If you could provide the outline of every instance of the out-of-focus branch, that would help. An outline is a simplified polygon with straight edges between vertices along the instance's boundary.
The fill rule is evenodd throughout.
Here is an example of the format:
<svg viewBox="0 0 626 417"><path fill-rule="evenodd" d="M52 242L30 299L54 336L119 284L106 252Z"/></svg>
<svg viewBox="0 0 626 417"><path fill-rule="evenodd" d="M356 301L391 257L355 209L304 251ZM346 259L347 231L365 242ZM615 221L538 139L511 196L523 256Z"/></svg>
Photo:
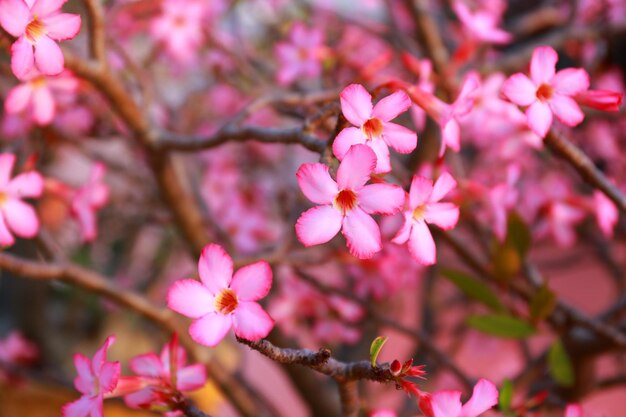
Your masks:
<svg viewBox="0 0 626 417"><path fill-rule="evenodd" d="M94 59L103 67L107 67L106 46L106 39L104 23L104 11L100 0L85 0L85 4L89 18L89 22L88 26L89 30L89 45L91 58Z"/></svg>
<svg viewBox="0 0 626 417"><path fill-rule="evenodd" d="M359 411L359 404L358 387L356 381L346 381L342 382L339 382L339 393L341 402L342 410L342 417L358 417Z"/></svg>
<svg viewBox="0 0 626 417"><path fill-rule="evenodd" d="M552 128L544 140L544 145L557 155L568 162L589 184L600 190L616 204L622 212L626 213L626 196L599 170L588 156L574 144L568 140L561 134Z"/></svg>

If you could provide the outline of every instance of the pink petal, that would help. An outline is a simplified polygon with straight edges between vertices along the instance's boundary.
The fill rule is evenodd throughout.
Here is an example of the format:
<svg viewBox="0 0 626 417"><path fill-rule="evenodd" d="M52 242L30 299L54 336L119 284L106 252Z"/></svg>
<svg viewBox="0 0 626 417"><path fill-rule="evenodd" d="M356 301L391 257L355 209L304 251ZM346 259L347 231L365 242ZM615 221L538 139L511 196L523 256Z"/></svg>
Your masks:
<svg viewBox="0 0 626 417"><path fill-rule="evenodd" d="M403 189L398 186L389 184L380 183L378 184L372 184L364 186L357 194L358 204L367 214L385 214L390 215L399 211L404 204L405 198L405 193Z"/></svg>
<svg viewBox="0 0 626 417"><path fill-rule="evenodd" d="M427 206L424 218L427 223L434 224L445 230L452 229L457 224L459 217L459 208L455 205L451 203L434 203Z"/></svg>
<svg viewBox="0 0 626 417"><path fill-rule="evenodd" d="M30 102L33 90L29 83L25 83L17 86L10 90L6 98L5 105L5 109L7 113L12 114L16 114L24 111Z"/></svg>
<svg viewBox="0 0 626 417"><path fill-rule="evenodd" d="M530 69L531 78L535 84L538 86L544 83L549 83L552 78L555 74L555 69L558 58L557 52L551 46L542 46L536 48L533 53L531 60Z"/></svg>
<svg viewBox="0 0 626 417"><path fill-rule="evenodd" d="M232 325L232 315L224 315L217 313L210 313L193 322L189 329L189 332L193 340L200 344L212 347L216 346L224 337Z"/></svg>
<svg viewBox="0 0 626 417"><path fill-rule="evenodd" d="M24 238L32 238L38 233L39 227L39 222L35 210L29 205L15 198L8 198L1 209L3 212L8 227L17 235Z"/></svg>
<svg viewBox="0 0 626 417"><path fill-rule="evenodd" d="M100 381L100 385L101 393L104 394L112 392L115 388L119 379L121 367L119 362L107 362L103 364L100 370L100 374L98 376Z"/></svg>
<svg viewBox="0 0 626 417"><path fill-rule="evenodd" d="M474 98L474 94L479 87L480 89L480 80L479 75L473 71L466 75L462 83L460 93L452 106L454 115L458 116L462 116L470 112L473 108L475 99Z"/></svg>
<svg viewBox="0 0 626 417"><path fill-rule="evenodd" d="M15 242L14 238L8 228L6 222L4 213L0 212L0 246L9 246L14 244Z"/></svg>
<svg viewBox="0 0 626 417"><path fill-rule="evenodd" d="M7 185L9 183L16 158L14 154L8 153L2 153L0 156L0 188L4 189Z"/></svg>
<svg viewBox="0 0 626 417"><path fill-rule="evenodd" d="M401 91L397 91L392 94L381 99L374 107L372 112L372 116L386 122L388 122L395 118L400 114L406 111L411 106L411 100L405 92Z"/></svg>
<svg viewBox="0 0 626 417"><path fill-rule="evenodd" d="M253 264L245 266L239 269L234 275L230 288L237 294L237 298L242 301L253 301L261 299L267 295L272 285L272 271L268 263L264 261L260 261Z"/></svg>
<svg viewBox="0 0 626 417"><path fill-rule="evenodd" d="M402 226L391 241L397 244L404 244L409 238L412 226L412 216L410 212L407 214L405 214L405 219Z"/></svg>
<svg viewBox="0 0 626 417"><path fill-rule="evenodd" d="M155 403L158 402L159 398L156 391L154 387L147 387L139 391L134 392L124 396L124 401L127 406L131 408L143 408Z"/></svg>
<svg viewBox="0 0 626 417"><path fill-rule="evenodd" d="M442 128L442 135L441 139L442 141L439 156L442 156L445 151L445 148L448 147L457 152L460 150L460 127L458 123L455 119L450 119Z"/></svg>
<svg viewBox="0 0 626 417"><path fill-rule="evenodd" d="M517 73L509 77L504 83L502 87L502 92L507 99L516 104L523 106L528 106L537 100L536 93L537 87L525 74Z"/></svg>
<svg viewBox="0 0 626 417"><path fill-rule="evenodd" d="M199 275L203 283L209 290L213 294L217 294L223 289L229 287L232 278L233 270L233 263L232 259L225 251L222 247L216 244L208 244L202 251L198 264Z"/></svg>
<svg viewBox="0 0 626 417"><path fill-rule="evenodd" d="M436 247L432 235L425 222L421 221L414 221L412 227L409 239L408 246L409 251L413 258L423 265L433 265L436 261Z"/></svg>
<svg viewBox="0 0 626 417"><path fill-rule="evenodd" d="M6 189L6 190L10 195L22 198L27 197L38 197L42 194L44 185L42 176L37 172L32 171L20 174L11 180Z"/></svg>
<svg viewBox="0 0 626 417"><path fill-rule="evenodd" d="M379 139L375 139L367 142L367 146L369 146L374 152L376 156L376 164L374 172L378 174L390 172L391 170L390 159L390 155L388 147L384 140Z"/></svg>
<svg viewBox="0 0 626 417"><path fill-rule="evenodd" d="M540 101L536 101L526 110L526 114L529 126L533 132L542 138L545 137L552 123L552 112L549 105Z"/></svg>
<svg viewBox="0 0 626 417"><path fill-rule="evenodd" d="M453 189L457 186L456 180L447 172L443 172L440 176L436 181L432 189L432 192L428 201L432 202L436 202L441 200L445 196Z"/></svg>
<svg viewBox="0 0 626 417"><path fill-rule="evenodd" d="M163 369L160 358L156 354L152 353L149 353L136 356L129 361L129 366L132 372L140 376L151 377L159 377L163 374Z"/></svg>
<svg viewBox="0 0 626 417"><path fill-rule="evenodd" d="M55 113L55 103L52 95L50 91L47 87L41 87L33 90L33 97L32 101L33 107L33 117L36 123L40 125L47 125L53 120Z"/></svg>
<svg viewBox="0 0 626 417"><path fill-rule="evenodd" d="M15 37L19 37L24 33L30 18L30 12L28 7L23 0L0 0L0 9L3 11L0 14L0 25L10 34Z"/></svg>
<svg viewBox="0 0 626 417"><path fill-rule="evenodd" d="M43 19L43 22L46 28L48 37L57 41L71 39L75 37L80 30L81 24L81 17L77 14L60 13Z"/></svg>
<svg viewBox="0 0 626 417"><path fill-rule="evenodd" d="M565 410L565 417L585 417L585 414L581 406L577 404L568 404Z"/></svg>
<svg viewBox="0 0 626 417"><path fill-rule="evenodd" d="M613 234L613 230L619 219L619 211L613 202L605 194L597 190L593 194L593 202L596 220L600 229L605 237L612 238Z"/></svg>
<svg viewBox="0 0 626 417"><path fill-rule="evenodd" d="M78 353L74 355L74 364L77 371L77 376L74 380L74 385L77 390L83 394L91 394L95 387L95 382L91 367L91 360L85 356Z"/></svg>
<svg viewBox="0 0 626 417"><path fill-rule="evenodd" d="M409 195L409 206L412 210L431 200L431 195L433 191L433 182L429 179L419 175L415 175L412 180Z"/></svg>
<svg viewBox="0 0 626 417"><path fill-rule="evenodd" d="M36 0L31 9L32 13L41 17L45 17L54 12L60 10L63 5L68 1L66 0Z"/></svg>
<svg viewBox="0 0 626 417"><path fill-rule="evenodd" d="M336 183L330 176L328 166L320 163L308 163L301 166L296 174L299 186L306 197L311 201L317 204L330 204L339 191Z"/></svg>
<svg viewBox="0 0 626 417"><path fill-rule="evenodd" d="M115 336L108 336L103 344L96 352L93 357L92 362L92 369L97 376L98 371L103 367L106 362L106 358L107 352L109 348L115 341Z"/></svg>
<svg viewBox="0 0 626 417"><path fill-rule="evenodd" d="M92 408L97 407L96 403L98 399L93 397L82 396L82 397L75 401L67 404L62 407L62 417L87 417L91 412Z"/></svg>
<svg viewBox="0 0 626 417"><path fill-rule="evenodd" d="M170 288L167 295L167 304L169 308L188 317L195 318L201 317L211 312L215 311L214 302L214 297L206 286L195 280L189 279L176 281Z"/></svg>
<svg viewBox="0 0 626 417"><path fill-rule="evenodd" d="M485 379L480 379L474 387L472 396L467 403L463 405L462 410L459 417L476 417L491 408L498 403L499 394L495 385L491 382Z"/></svg>
<svg viewBox="0 0 626 417"><path fill-rule="evenodd" d="M382 137L386 144L388 145L398 152L406 154L411 152L416 148L417 142L417 134L403 126L392 123L385 123L383 127L383 133Z"/></svg>
<svg viewBox="0 0 626 417"><path fill-rule="evenodd" d="M432 395L432 409L435 417L458 417L462 406L460 399L461 395L461 391L441 391Z"/></svg>
<svg viewBox="0 0 626 417"><path fill-rule="evenodd" d="M295 227L297 236L301 243L306 246L310 246L325 243L331 240L341 229L342 217L341 212L329 205L312 208L303 213L298 220Z"/></svg>
<svg viewBox="0 0 626 417"><path fill-rule="evenodd" d="M241 302L237 307L233 315L233 326L235 334L241 338L252 341L257 341L267 336L274 326L274 322L271 318L259 304L255 302Z"/></svg>
<svg viewBox="0 0 626 417"><path fill-rule="evenodd" d="M569 96L582 92L588 89L590 84L589 75L584 69L578 68L568 68L560 71L555 74L550 83L557 93Z"/></svg>
<svg viewBox="0 0 626 417"><path fill-rule="evenodd" d="M356 191L363 187L370 178L370 176L376 165L376 154L367 145L353 145L350 149L340 164L337 171L337 184L340 189L350 189Z"/></svg>
<svg viewBox="0 0 626 417"><path fill-rule="evenodd" d="M364 144L366 141L366 137L359 128L349 127L345 128L338 134L333 143L333 153L339 160L343 160L350 147L356 144Z"/></svg>
<svg viewBox="0 0 626 417"><path fill-rule="evenodd" d="M35 45L35 60L37 67L40 71L42 73L46 75L56 75L62 73L64 66L64 60L62 52L58 44L46 35L40 37Z"/></svg>
<svg viewBox="0 0 626 417"><path fill-rule="evenodd" d="M204 386L207 379L205 366L201 364L194 364L196 365L189 366L179 370L177 374L177 388L182 391L190 391L198 389Z"/></svg>
<svg viewBox="0 0 626 417"><path fill-rule="evenodd" d="M33 46L28 42L24 36L22 36L12 45L11 52L11 70L18 79L23 79L29 72L33 68L34 64Z"/></svg>
<svg viewBox="0 0 626 417"><path fill-rule="evenodd" d="M371 96L363 86L359 84L352 84L348 86L341 92L340 97L341 106L343 114L352 124L359 127L371 117L373 108Z"/></svg>
<svg viewBox="0 0 626 417"><path fill-rule="evenodd" d="M93 241L97 236L97 222L96 213L92 210L86 207L73 204L72 207L72 211L73 215L77 218L81 231L81 238L86 242Z"/></svg>
<svg viewBox="0 0 626 417"><path fill-rule="evenodd" d="M575 126L581 123L584 119L584 115L579 106L571 97L555 93L549 102L550 108L559 121L569 126Z"/></svg>
<svg viewBox="0 0 626 417"><path fill-rule="evenodd" d="M358 207L349 212L343 220L343 225L342 232L345 237L351 254L361 259L371 258L374 254L382 249L380 230L378 225L373 218Z"/></svg>

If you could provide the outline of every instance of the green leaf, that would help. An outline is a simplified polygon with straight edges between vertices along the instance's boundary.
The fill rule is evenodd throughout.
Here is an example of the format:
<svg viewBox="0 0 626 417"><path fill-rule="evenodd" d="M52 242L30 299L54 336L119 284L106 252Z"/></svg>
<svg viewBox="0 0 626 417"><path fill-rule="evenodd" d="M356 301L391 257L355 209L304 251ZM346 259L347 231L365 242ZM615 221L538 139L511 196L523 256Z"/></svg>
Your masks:
<svg viewBox="0 0 626 417"><path fill-rule="evenodd" d="M468 297L478 301L495 311L500 312L504 312L506 309L488 285L471 276L459 271L447 269L443 269L442 274L454 284Z"/></svg>
<svg viewBox="0 0 626 417"><path fill-rule="evenodd" d="M372 367L376 367L377 365L377 358L383 346L389 338L385 336L379 336L375 338L371 344L370 349L370 359Z"/></svg>
<svg viewBox="0 0 626 417"><path fill-rule="evenodd" d="M548 356L548 365L550 374L559 385L566 387L572 386L575 381L574 373L571 361L561 341L557 340L551 347Z"/></svg>
<svg viewBox="0 0 626 417"><path fill-rule="evenodd" d="M534 334L535 328L530 323L518 318L504 314L494 314L492 315L476 315L470 316L467 320L467 324L485 333L504 338L514 338L516 339L525 338Z"/></svg>
<svg viewBox="0 0 626 417"><path fill-rule="evenodd" d="M552 313L556 305L556 296L546 285L542 285L533 296L530 303L530 315L533 322L536 323L545 319Z"/></svg>
<svg viewBox="0 0 626 417"><path fill-rule="evenodd" d="M506 414L510 409L512 399L513 395L513 385L511 381L506 378L503 382L502 387L500 391L499 398L499 407L502 412Z"/></svg>

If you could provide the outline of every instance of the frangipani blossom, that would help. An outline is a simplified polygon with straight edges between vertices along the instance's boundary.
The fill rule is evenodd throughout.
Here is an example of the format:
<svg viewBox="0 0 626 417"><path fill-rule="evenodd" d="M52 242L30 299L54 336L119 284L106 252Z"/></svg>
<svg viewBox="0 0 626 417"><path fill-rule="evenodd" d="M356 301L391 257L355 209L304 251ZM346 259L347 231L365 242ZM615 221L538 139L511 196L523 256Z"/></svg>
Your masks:
<svg viewBox="0 0 626 417"><path fill-rule="evenodd" d="M374 173L385 173L391 171L388 146L401 153L411 153L417 145L417 135L410 130L400 125L389 122L407 110L411 104L409 97L403 91L398 91L382 99L373 107L372 97L362 85L356 84L351 84L342 91L340 95L342 112L348 121L358 127L349 127L342 130L336 138L333 144L333 153L339 160L343 160L352 145L359 144L364 144L371 148L376 155L377 161Z"/></svg>
<svg viewBox="0 0 626 417"><path fill-rule="evenodd" d="M81 398L73 402L66 404L62 409L62 417L103 417L103 401L104 397L113 392L118 383L120 372L120 362L108 362L106 359L107 349L115 342L115 336L110 336L106 340L101 348L97 351L92 360L81 354L74 354L74 361L78 375L74 381L75 388L82 393Z"/></svg>
<svg viewBox="0 0 626 417"><path fill-rule="evenodd" d="M436 249L434 240L427 224L434 224L445 230L453 228L459 220L459 208L451 203L439 202L443 197L456 187L457 183L449 173L444 172L433 185L433 180L417 175L413 178L408 198L408 206L404 214L404 224L392 241L401 245L408 241L408 248L410 253L421 265L433 265L436 260Z"/></svg>
<svg viewBox="0 0 626 417"><path fill-rule="evenodd" d="M81 22L80 15L61 13L60 9L67 0L0 0L0 25L9 33L17 38L11 49L11 68L16 77L22 79L35 65L41 73L48 75L55 75L61 73L64 67L63 53L55 41L66 40L75 37L80 30Z"/></svg>
<svg viewBox="0 0 626 417"><path fill-rule="evenodd" d="M39 232L39 222L35 210L29 205L23 202L22 199L39 197L43 191L43 179L38 172L33 171L20 174L10 180L10 176L15 162L15 154L0 154L0 245L5 246L14 244L13 233L24 238L32 238Z"/></svg>
<svg viewBox="0 0 626 417"><path fill-rule="evenodd" d="M278 62L278 68L277 79L280 84L287 85L301 77L311 78L315 78L320 75L322 68L321 61L326 53L326 49L323 44L324 39L323 32L317 28L308 29L301 23L295 23L289 31L289 42L281 42L276 45L275 52Z"/></svg>
<svg viewBox="0 0 626 417"><path fill-rule="evenodd" d="M268 263L263 260L241 268L233 275L233 261L220 245L209 244L203 250L199 260L198 267L201 283L193 279L178 280L170 287L167 298L168 307L177 312L195 320L189 330L192 339L198 343L209 346L216 346L224 337L232 326L237 337L252 341L257 341L267 336L273 327L274 321L256 301L267 295L272 284L272 272Z"/></svg>
<svg viewBox="0 0 626 417"><path fill-rule="evenodd" d="M549 46L542 46L534 50L530 66L530 79L524 73L517 73L508 78L503 85L502 92L510 101L521 106L528 106L526 114L529 127L540 137L545 137L552 124L553 114L562 122L569 126L576 126L583 121L584 115L573 97L589 88L589 76L585 70L580 68L569 68L556 72L556 64L558 60L557 52Z"/></svg>
<svg viewBox="0 0 626 417"><path fill-rule="evenodd" d="M382 183L366 185L376 165L376 156L370 148L364 145L353 145L346 154L338 168L336 181L331 178L328 166L320 163L303 164L296 174L301 190L309 200L320 205L303 212L296 224L296 233L300 241L306 246L316 245L328 242L341 230L346 239L349 250L355 256L362 259L371 257L382 248L380 228L370 214L393 214L401 209L404 199L404 191L398 186Z"/></svg>
<svg viewBox="0 0 626 417"><path fill-rule="evenodd" d="M76 217L80 225L82 238L85 241L91 241L95 239L97 235L97 219L96 214L98 209L102 208L107 202L109 195L109 188L103 180L106 172L106 166L101 163L96 163L93 167L89 178L87 182L72 193L71 202L71 214Z"/></svg>
<svg viewBox="0 0 626 417"><path fill-rule="evenodd" d="M420 393L419 406L423 413L427 417L476 417L488 410L498 403L499 394L495 385L491 382L485 379L480 379L474 387L472 397L464 404L461 403L461 391L440 391L434 394Z"/></svg>

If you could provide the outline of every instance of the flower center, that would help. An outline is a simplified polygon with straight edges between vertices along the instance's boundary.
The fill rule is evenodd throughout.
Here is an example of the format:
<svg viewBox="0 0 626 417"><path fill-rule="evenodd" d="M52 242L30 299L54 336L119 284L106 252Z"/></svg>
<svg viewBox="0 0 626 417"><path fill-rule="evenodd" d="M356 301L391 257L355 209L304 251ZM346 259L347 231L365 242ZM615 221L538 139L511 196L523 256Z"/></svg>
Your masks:
<svg viewBox="0 0 626 417"><path fill-rule="evenodd" d="M345 189L339 192L336 196L334 200L334 206L345 214L347 212L351 210L356 206L357 200L356 194L353 190Z"/></svg>
<svg viewBox="0 0 626 417"><path fill-rule="evenodd" d="M413 212L412 216L414 220L419 221L424 219L426 211L426 205L424 204L417 207L413 210Z"/></svg>
<svg viewBox="0 0 626 417"><path fill-rule="evenodd" d="M224 315L230 314L236 309L238 305L238 301L236 293L232 289L226 288L219 293L215 299L215 309L220 313Z"/></svg>
<svg viewBox="0 0 626 417"><path fill-rule="evenodd" d="M362 130L366 137L370 140L378 138L381 136L383 129L383 123L379 119L375 118L371 118L365 122L362 126Z"/></svg>
<svg viewBox="0 0 626 417"><path fill-rule="evenodd" d="M8 197L6 193L4 192L0 192L0 207L2 207L8 199Z"/></svg>
<svg viewBox="0 0 626 417"><path fill-rule="evenodd" d="M43 23L37 16L34 16L33 20L28 24L25 31L25 35L28 41L34 44L41 36L45 35L46 31L45 25Z"/></svg>
<svg viewBox="0 0 626 417"><path fill-rule="evenodd" d="M546 84L541 84L537 90L536 92L536 96L539 100L544 101L546 101L550 99L553 95L554 90L553 89L550 85Z"/></svg>

